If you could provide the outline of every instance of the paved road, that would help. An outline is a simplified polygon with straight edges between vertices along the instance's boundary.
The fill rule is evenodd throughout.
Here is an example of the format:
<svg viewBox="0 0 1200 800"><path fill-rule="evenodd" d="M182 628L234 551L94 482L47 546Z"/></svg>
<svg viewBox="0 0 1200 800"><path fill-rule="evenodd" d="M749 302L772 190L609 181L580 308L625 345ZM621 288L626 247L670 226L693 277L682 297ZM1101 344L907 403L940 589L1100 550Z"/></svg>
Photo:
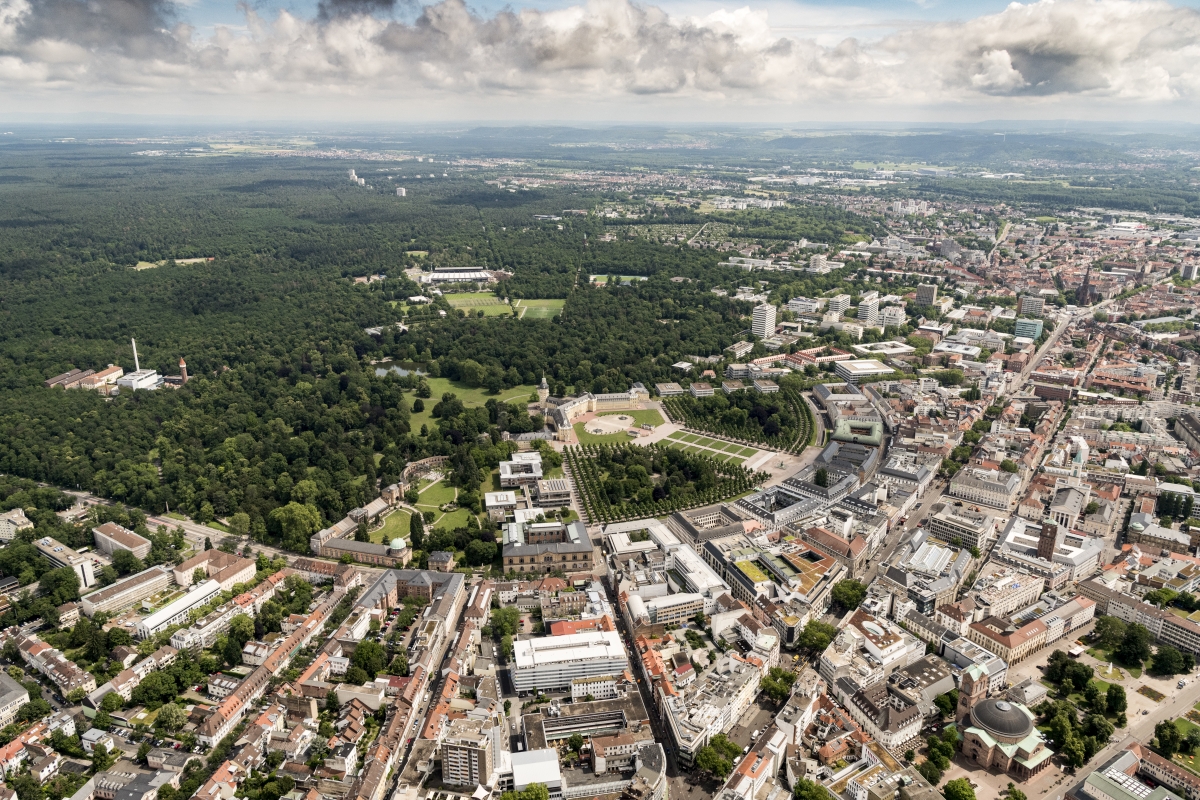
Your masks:
<svg viewBox="0 0 1200 800"><path fill-rule="evenodd" d="M823 414L812 401L811 396L811 392L804 392L801 395L809 407L815 422L816 431L816 435L813 441L816 448L820 449L824 441L825 430L825 426Z"/></svg>
<svg viewBox="0 0 1200 800"><path fill-rule="evenodd" d="M271 557L282 556L289 559L295 558L297 554L275 548L252 540L247 537L240 537L233 534L228 534L189 520L179 520L168 517L151 516L147 518L147 525L152 528L161 525L170 530L181 527L184 531L185 537L198 551L203 549L206 538L212 541L215 546L225 539L231 537L239 541L238 552L248 543L255 552L263 551Z"/></svg>

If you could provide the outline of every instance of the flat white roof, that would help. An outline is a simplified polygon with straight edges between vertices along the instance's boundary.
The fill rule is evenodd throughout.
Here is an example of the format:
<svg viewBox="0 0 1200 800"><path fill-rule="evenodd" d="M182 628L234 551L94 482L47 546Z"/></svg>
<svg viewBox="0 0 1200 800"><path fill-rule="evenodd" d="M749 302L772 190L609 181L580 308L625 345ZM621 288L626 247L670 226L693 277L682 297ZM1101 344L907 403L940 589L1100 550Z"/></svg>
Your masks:
<svg viewBox="0 0 1200 800"><path fill-rule="evenodd" d="M489 507L501 505L515 505L516 501L516 494L511 491L503 491L499 492L489 492L485 493L485 505Z"/></svg>
<svg viewBox="0 0 1200 800"><path fill-rule="evenodd" d="M836 369L844 374L857 375L883 374L894 372L891 368L886 366L878 360L872 359L858 359L854 360L845 360L836 362Z"/></svg>
<svg viewBox="0 0 1200 800"><path fill-rule="evenodd" d="M627 660L627 656L618 633L614 631L590 631L576 634L521 640L514 643L515 661L518 669L528 669L573 661L608 660L616 659Z"/></svg>
<svg viewBox="0 0 1200 800"><path fill-rule="evenodd" d="M561 784L561 774L557 750L548 748L521 752L511 752L511 762L513 774L514 788L521 789L533 783L539 783L547 785Z"/></svg>
<svg viewBox="0 0 1200 800"><path fill-rule="evenodd" d="M877 342L851 346L855 351L866 354L879 354L892 355L907 354L915 352L915 348L903 342L891 341Z"/></svg>

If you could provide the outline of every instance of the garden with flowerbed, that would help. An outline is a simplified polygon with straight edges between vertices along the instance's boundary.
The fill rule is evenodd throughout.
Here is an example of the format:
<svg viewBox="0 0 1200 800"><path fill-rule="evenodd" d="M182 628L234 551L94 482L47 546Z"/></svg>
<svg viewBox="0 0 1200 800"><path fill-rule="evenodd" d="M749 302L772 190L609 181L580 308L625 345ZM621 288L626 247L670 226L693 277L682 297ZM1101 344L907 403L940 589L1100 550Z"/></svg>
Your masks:
<svg viewBox="0 0 1200 800"><path fill-rule="evenodd" d="M742 466L697 453L690 453L662 445L636 446L629 444L584 444L564 449L564 456L590 520L603 523L646 517L662 516L684 509L720 502L750 491L768 477L766 473L756 473Z"/></svg>

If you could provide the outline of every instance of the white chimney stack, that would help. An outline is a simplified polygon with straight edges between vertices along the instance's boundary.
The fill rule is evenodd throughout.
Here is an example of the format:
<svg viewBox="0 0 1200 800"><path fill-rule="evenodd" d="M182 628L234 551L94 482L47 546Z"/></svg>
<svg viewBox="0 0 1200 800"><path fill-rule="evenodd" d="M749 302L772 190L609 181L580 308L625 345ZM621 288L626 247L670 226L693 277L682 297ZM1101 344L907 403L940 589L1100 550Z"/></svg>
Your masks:
<svg viewBox="0 0 1200 800"><path fill-rule="evenodd" d="M136 347L136 340L131 338L131 342L133 351L133 355L135 360L135 371L140 371L140 367Z"/></svg>

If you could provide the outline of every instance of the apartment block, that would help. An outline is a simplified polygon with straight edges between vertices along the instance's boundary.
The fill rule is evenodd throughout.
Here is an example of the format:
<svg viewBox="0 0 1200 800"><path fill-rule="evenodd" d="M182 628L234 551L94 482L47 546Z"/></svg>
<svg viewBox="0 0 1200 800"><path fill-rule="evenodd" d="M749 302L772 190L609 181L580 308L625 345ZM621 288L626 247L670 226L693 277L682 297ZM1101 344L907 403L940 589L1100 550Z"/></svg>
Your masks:
<svg viewBox="0 0 1200 800"><path fill-rule="evenodd" d="M144 599L164 590L171 586L173 582L172 573L162 566L154 566L92 593L83 596L80 601L82 613L90 618L99 612L118 612L130 607Z"/></svg>

